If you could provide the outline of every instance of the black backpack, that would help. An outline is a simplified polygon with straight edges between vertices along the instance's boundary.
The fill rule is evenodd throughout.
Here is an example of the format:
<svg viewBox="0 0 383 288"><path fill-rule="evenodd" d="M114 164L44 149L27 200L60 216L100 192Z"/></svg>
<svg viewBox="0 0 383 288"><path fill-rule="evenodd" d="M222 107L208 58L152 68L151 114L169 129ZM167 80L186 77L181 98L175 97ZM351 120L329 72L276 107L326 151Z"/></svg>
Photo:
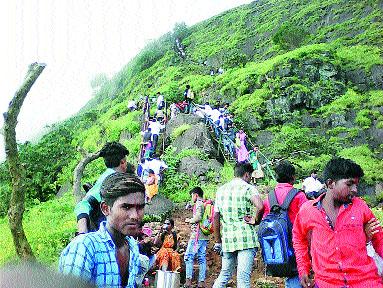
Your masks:
<svg viewBox="0 0 383 288"><path fill-rule="evenodd" d="M266 265L266 270L267 274L277 277L292 277L298 275L295 255L292 243L292 224L288 216L288 209L293 199L299 192L297 189L293 188L288 193L282 205L278 204L275 191L269 193L268 197L270 205L270 213L263 219L259 225L258 234L258 238L262 251L263 260Z"/></svg>

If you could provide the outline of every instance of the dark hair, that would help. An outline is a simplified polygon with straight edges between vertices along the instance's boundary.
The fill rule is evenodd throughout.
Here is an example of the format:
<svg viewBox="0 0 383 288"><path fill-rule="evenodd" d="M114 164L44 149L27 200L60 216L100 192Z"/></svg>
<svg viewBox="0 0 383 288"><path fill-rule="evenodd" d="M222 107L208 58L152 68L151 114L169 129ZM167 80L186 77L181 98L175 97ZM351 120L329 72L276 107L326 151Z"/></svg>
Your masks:
<svg viewBox="0 0 383 288"><path fill-rule="evenodd" d="M125 156L129 155L129 151L128 150L125 146L120 143L113 141L115 142L107 142L100 151L100 157L103 157L106 167L110 168L114 168L119 166L121 161Z"/></svg>
<svg viewBox="0 0 383 288"><path fill-rule="evenodd" d="M126 164L126 173L131 174L135 174L136 168L134 165L128 162Z"/></svg>
<svg viewBox="0 0 383 288"><path fill-rule="evenodd" d="M160 94L160 92L157 92L157 94Z"/></svg>
<svg viewBox="0 0 383 288"><path fill-rule="evenodd" d="M150 169L148 170L148 174L154 174L154 170Z"/></svg>
<svg viewBox="0 0 383 288"><path fill-rule="evenodd" d="M189 89L190 89L190 85L186 85L186 88Z"/></svg>
<svg viewBox="0 0 383 288"><path fill-rule="evenodd" d="M275 168L277 179L276 179L278 183L291 183L293 180L294 182L295 172L295 168L290 162L286 161L281 161Z"/></svg>
<svg viewBox="0 0 383 288"><path fill-rule="evenodd" d="M174 220L170 218L168 219L167 219L164 221L168 220L172 226L173 228L174 226Z"/></svg>
<svg viewBox="0 0 383 288"><path fill-rule="evenodd" d="M234 168L234 176L237 177L243 177L247 171L250 175L254 170L254 169L250 163L236 163L235 167Z"/></svg>
<svg viewBox="0 0 383 288"><path fill-rule="evenodd" d="M312 170L311 169L311 174L317 174L318 170L314 170L316 169Z"/></svg>
<svg viewBox="0 0 383 288"><path fill-rule="evenodd" d="M84 186L82 186L85 192L87 192L94 186L88 182L84 184L82 185Z"/></svg>
<svg viewBox="0 0 383 288"><path fill-rule="evenodd" d="M194 187L190 192L190 194L196 194L200 197L203 197L204 192L203 191L200 187Z"/></svg>
<svg viewBox="0 0 383 288"><path fill-rule="evenodd" d="M138 192L145 193L145 186L137 176L132 174L126 173L116 172L106 177L102 184L101 191L101 196L103 201L109 206L113 206L114 202L120 197L125 196L129 194Z"/></svg>
<svg viewBox="0 0 383 288"><path fill-rule="evenodd" d="M361 167L361 166L352 161L353 160L337 157L332 159L326 164L326 165L324 169L323 176L325 181L330 180L328 179L336 180L352 178L356 177L360 178L365 175Z"/></svg>

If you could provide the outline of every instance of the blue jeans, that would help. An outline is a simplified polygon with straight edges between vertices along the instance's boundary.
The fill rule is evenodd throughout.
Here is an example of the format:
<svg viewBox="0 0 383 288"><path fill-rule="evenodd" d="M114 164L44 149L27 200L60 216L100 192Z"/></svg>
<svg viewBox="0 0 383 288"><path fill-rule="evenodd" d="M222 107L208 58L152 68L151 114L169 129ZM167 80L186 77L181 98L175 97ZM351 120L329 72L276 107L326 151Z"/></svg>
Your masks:
<svg viewBox="0 0 383 288"><path fill-rule="evenodd" d="M222 261L222 266L221 271L218 277L214 283L213 288L225 288L227 283L232 277L233 272L236 266L237 268L237 287L246 288L251 288L250 281L254 259L258 248L251 248L249 249L241 250L233 252L223 252Z"/></svg>
<svg viewBox="0 0 383 288"><path fill-rule="evenodd" d="M285 280L285 288L300 288L302 287L300 283L299 277L298 275L293 277L287 278Z"/></svg>
<svg viewBox="0 0 383 288"><path fill-rule="evenodd" d="M186 269L186 278L188 279L192 279L193 273L193 264L195 256L197 255L197 257L199 265L199 274L198 281L201 282L205 281L206 275L206 250L208 242L208 240L198 240L196 246L195 244L195 240L190 239L192 240L189 240L187 248L185 253L184 258Z"/></svg>

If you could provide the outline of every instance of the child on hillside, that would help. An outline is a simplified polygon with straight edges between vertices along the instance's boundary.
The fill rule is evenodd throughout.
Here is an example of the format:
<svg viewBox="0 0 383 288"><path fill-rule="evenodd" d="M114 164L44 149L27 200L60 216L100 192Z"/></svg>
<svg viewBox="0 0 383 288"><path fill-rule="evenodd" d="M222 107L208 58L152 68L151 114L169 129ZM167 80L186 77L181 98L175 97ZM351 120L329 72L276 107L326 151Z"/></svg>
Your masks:
<svg viewBox="0 0 383 288"><path fill-rule="evenodd" d="M185 219L185 222L191 224L191 233L187 248L184 257L186 268L186 279L185 288L192 288L191 284L193 273L193 265L195 256L197 255L199 266L198 288L205 287L204 283L206 275L206 250L209 238L209 236L205 235L201 230L199 224L203 217L204 211L203 194L203 190L199 187L194 187L190 192L193 205L193 217L189 219Z"/></svg>
<svg viewBox="0 0 383 288"><path fill-rule="evenodd" d="M367 256L366 244L367 238L364 227L373 221L375 217L370 209L364 201L356 196L358 183L364 174L362 169L359 165L348 159L334 158L327 163L323 174L327 188L327 192L316 199L306 202L299 211L293 226L293 241L300 280L303 287L342 287L363 288L368 287L383 288L383 281L372 258ZM371 237L373 247L379 255L383 256L383 230L379 226ZM312 280L309 276L311 267L315 276Z"/></svg>

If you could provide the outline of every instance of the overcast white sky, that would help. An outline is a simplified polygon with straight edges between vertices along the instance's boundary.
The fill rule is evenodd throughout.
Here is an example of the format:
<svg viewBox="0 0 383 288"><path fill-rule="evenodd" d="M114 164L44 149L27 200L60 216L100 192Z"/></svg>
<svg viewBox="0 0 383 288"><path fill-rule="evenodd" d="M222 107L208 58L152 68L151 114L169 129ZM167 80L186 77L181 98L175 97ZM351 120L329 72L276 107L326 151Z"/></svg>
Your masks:
<svg viewBox="0 0 383 288"><path fill-rule="evenodd" d="M25 76L29 64L35 62L44 62L47 66L29 93L19 116L19 123L17 127L17 139L22 142L30 139L45 126L67 118L78 111L91 97L90 82L96 74L105 73L110 76L117 72L152 39L155 39L172 29L177 22L184 22L189 26L234 7L252 2L249 0L103 0L2 0L0 4L0 32L2 45L0 72L0 110L1 114L7 110L9 102ZM4 159L3 137L0 137L0 159ZM3 126L3 118L0 114L0 126Z"/></svg>

